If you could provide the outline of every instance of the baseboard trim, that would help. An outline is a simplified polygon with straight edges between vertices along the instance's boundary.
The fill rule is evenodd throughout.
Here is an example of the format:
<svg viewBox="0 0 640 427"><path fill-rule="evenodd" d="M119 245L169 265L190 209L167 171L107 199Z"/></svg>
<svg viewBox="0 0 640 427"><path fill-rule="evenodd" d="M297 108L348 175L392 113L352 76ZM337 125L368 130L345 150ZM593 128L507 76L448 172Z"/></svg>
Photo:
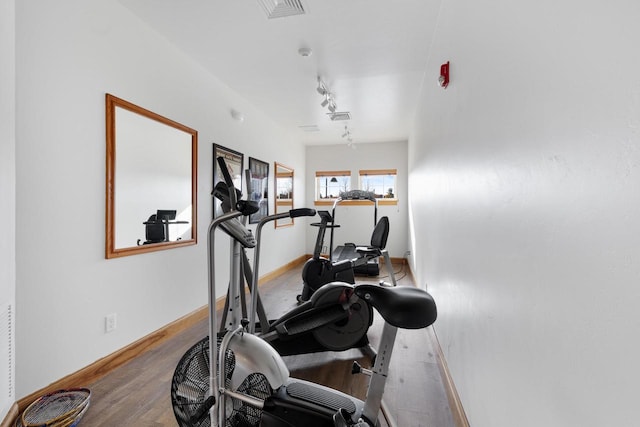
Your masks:
<svg viewBox="0 0 640 427"><path fill-rule="evenodd" d="M259 278L258 284L260 285L270 280L303 263L308 259L311 258L311 255L303 255L299 257L276 269L270 272Z"/></svg>
<svg viewBox="0 0 640 427"><path fill-rule="evenodd" d="M397 264L408 265L406 258L394 257L390 257L390 260L392 264ZM384 258L382 258L381 257L380 262L384 262Z"/></svg>
<svg viewBox="0 0 640 427"><path fill-rule="evenodd" d="M436 333L433 326L428 328L428 332L437 356L437 362L443 382L444 387L446 392L454 423L456 427L470 427L470 425L451 375Z"/></svg>
<svg viewBox="0 0 640 427"><path fill-rule="evenodd" d="M53 383L48 386L18 400L19 412L23 411L29 404L42 395L61 389L77 387L91 383L101 378L108 373L133 359L150 350L209 316L206 305L180 318L121 349ZM221 302L217 301L217 307Z"/></svg>
<svg viewBox="0 0 640 427"><path fill-rule="evenodd" d="M18 400L14 405L16 409L13 419L8 415L0 426L5 427L5 422L9 421L8 426L13 426L17 417L29 404L42 395L61 389L77 387L92 383L119 367L147 351L152 349L169 339L208 317L208 308L206 305L145 336L129 345L57 381ZM307 256L303 255L267 274L259 279L260 284L269 280L306 261ZM216 299L216 310L224 309L225 296Z"/></svg>
<svg viewBox="0 0 640 427"><path fill-rule="evenodd" d="M14 402L12 406L10 408L7 414L0 424L0 427L14 427L17 419L20 413L18 403Z"/></svg>

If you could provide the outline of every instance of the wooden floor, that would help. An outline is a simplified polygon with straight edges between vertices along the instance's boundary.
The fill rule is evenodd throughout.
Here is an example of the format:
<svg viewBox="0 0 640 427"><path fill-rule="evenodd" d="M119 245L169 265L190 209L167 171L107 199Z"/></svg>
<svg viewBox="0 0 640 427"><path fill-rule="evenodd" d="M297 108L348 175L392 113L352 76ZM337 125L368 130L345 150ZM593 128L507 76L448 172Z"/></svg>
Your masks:
<svg viewBox="0 0 640 427"><path fill-rule="evenodd" d="M107 426L114 427L134 426L143 427L178 426L173 414L170 396L170 388L173 372L181 356L195 343L207 335L207 322L203 321L178 336L149 351L91 384L85 385L92 390L91 407L80 424L83 427ZM430 330L399 330L394 350L384 399L399 427L455 427L450 407L436 360L437 354L433 347ZM353 360L359 360L363 366L370 367L368 360L358 349L339 353L333 352L284 357L293 377L306 379L335 388L364 400L367 377L350 373ZM270 318L274 318L296 305L296 296L301 290L301 267L291 270L261 286L264 305ZM369 332L369 339L376 347L382 327L381 320L377 316ZM399 285L413 285L411 276L399 265L394 265ZM384 277L386 273L383 269L379 278L358 277L357 282L374 282Z"/></svg>

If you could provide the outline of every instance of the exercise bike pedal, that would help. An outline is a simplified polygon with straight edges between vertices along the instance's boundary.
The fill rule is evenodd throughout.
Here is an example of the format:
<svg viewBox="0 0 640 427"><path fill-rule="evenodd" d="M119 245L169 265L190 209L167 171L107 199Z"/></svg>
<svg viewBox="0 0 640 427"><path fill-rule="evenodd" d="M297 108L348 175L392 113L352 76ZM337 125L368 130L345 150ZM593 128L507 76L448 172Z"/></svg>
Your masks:
<svg viewBox="0 0 640 427"><path fill-rule="evenodd" d="M352 375L359 374L364 374L368 376L370 376L374 373L369 369L364 368L356 361L354 361L352 365L352 369L351 371Z"/></svg>

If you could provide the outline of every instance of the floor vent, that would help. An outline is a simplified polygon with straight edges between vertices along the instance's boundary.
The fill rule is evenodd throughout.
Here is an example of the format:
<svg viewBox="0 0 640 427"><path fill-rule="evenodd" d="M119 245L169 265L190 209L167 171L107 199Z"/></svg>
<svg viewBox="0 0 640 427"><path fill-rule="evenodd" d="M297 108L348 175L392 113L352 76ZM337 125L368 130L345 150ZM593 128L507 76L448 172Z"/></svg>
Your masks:
<svg viewBox="0 0 640 427"><path fill-rule="evenodd" d="M268 18L271 19L296 15L305 14L305 11L300 0L257 0L264 10Z"/></svg>

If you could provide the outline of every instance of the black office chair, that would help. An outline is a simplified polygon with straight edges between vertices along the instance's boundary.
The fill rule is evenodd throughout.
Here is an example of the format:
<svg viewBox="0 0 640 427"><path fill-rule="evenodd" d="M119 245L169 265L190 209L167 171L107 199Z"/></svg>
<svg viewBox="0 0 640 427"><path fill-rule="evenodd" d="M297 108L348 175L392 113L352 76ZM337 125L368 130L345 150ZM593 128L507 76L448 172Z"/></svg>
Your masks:
<svg viewBox="0 0 640 427"><path fill-rule="evenodd" d="M142 243L140 239L138 239L138 245L144 245L148 244L164 242L166 238L165 233L165 229L164 225L162 221L158 219L156 214L152 214L145 223L145 236L146 240Z"/></svg>

